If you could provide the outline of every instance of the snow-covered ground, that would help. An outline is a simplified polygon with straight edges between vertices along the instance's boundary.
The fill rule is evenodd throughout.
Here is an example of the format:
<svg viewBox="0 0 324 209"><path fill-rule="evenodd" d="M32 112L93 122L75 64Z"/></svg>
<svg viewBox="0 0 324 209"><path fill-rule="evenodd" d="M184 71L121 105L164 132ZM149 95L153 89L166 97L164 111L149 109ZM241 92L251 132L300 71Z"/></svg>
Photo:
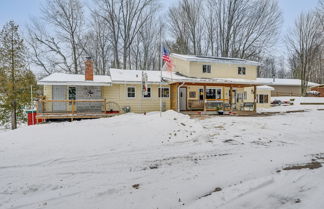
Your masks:
<svg viewBox="0 0 324 209"><path fill-rule="evenodd" d="M207 209L211 208L236 209L244 208L249 209L293 209L299 208L308 209L324 209L324 168L291 170L283 170L283 168L311 163L317 166L324 162L324 111L313 110L308 112L285 114L262 117L210 117L206 119L191 119L187 116L171 111L165 112L160 118L159 113L151 113L147 115L129 114L106 119L91 120L69 123L58 123L39 125L0 133L0 209L28 208L70 209L74 208L83 209L95 208L124 209L178 209Z"/></svg>

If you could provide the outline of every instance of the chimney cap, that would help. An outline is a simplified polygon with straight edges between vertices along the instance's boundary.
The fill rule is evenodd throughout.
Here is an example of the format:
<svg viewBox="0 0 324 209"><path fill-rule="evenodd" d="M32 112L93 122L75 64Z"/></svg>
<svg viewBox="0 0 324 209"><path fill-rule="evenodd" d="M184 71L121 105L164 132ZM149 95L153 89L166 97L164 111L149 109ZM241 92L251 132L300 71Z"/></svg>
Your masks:
<svg viewBox="0 0 324 209"><path fill-rule="evenodd" d="M87 56L86 59L87 60L92 60L92 57L91 56Z"/></svg>

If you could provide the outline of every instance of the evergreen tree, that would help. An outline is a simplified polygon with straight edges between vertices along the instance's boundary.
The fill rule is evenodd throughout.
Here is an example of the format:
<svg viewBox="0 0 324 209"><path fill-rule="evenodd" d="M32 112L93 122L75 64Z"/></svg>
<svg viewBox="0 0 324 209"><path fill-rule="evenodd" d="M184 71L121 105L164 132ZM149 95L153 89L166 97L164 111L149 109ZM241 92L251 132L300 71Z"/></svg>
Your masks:
<svg viewBox="0 0 324 209"><path fill-rule="evenodd" d="M0 123L3 125L11 122L11 129L16 129L18 121L24 120L24 111L27 105L30 104L30 85L36 86L36 80L34 75L31 71L27 69L26 50L23 39L20 37L19 28L13 21L9 21L2 29L0 33Z"/></svg>

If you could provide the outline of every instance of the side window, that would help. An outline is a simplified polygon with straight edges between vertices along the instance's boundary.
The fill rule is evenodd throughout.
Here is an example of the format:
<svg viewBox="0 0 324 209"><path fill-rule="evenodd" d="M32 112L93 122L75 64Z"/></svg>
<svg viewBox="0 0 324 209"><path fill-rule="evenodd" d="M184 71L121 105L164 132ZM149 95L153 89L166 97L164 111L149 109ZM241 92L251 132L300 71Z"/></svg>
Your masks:
<svg viewBox="0 0 324 209"><path fill-rule="evenodd" d="M136 94L135 89L135 87L128 87L127 90L127 97L130 98L135 98Z"/></svg>
<svg viewBox="0 0 324 209"><path fill-rule="evenodd" d="M203 65L202 71L204 72L202 73L211 73L211 65Z"/></svg>
<svg viewBox="0 0 324 209"><path fill-rule="evenodd" d="M76 100L76 87L69 87L68 96L69 100Z"/></svg>
<svg viewBox="0 0 324 209"><path fill-rule="evenodd" d="M241 75L246 75L246 68L244 67L238 67L238 74Z"/></svg>

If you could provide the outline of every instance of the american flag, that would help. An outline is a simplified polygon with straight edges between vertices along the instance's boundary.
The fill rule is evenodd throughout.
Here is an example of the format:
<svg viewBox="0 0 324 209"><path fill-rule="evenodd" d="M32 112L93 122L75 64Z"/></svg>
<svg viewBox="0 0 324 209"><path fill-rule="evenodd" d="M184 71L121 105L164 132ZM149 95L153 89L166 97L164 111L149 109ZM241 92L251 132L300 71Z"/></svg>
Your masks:
<svg viewBox="0 0 324 209"><path fill-rule="evenodd" d="M163 53L162 60L165 61L165 64L167 68L167 71L172 71L174 66L174 65L169 55L170 55L169 51L165 48L163 48Z"/></svg>

